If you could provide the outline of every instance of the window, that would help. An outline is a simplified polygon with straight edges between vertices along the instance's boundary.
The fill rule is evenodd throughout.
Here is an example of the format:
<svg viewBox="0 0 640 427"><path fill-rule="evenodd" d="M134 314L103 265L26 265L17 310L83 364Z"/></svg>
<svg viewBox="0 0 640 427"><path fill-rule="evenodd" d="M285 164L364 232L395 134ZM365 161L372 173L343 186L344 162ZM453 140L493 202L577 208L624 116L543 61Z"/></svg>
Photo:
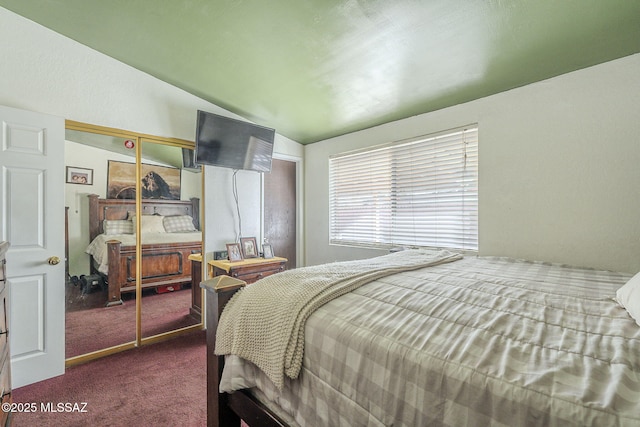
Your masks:
<svg viewBox="0 0 640 427"><path fill-rule="evenodd" d="M398 245L478 250L478 184L478 126L473 126L374 147L363 150L335 155L329 158L330 243L335 244L385 248Z"/></svg>

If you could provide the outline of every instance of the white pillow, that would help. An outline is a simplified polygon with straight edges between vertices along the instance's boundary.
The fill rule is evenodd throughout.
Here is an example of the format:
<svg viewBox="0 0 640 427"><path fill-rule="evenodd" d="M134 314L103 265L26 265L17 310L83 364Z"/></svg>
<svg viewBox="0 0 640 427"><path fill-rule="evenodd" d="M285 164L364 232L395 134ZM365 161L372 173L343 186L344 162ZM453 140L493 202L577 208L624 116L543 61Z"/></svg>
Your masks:
<svg viewBox="0 0 640 427"><path fill-rule="evenodd" d="M141 215L141 234L150 233L166 233L163 223L164 216L158 215ZM135 214L132 218L132 223L135 224L136 220Z"/></svg>
<svg viewBox="0 0 640 427"><path fill-rule="evenodd" d="M640 271L628 281L628 282L616 291L616 300L631 316L640 327Z"/></svg>

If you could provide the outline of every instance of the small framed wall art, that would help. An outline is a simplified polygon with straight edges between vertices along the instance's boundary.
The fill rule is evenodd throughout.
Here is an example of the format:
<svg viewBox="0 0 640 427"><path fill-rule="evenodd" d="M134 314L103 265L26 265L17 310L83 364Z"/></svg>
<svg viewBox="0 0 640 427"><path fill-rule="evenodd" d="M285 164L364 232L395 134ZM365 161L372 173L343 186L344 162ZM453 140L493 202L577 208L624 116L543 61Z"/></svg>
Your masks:
<svg viewBox="0 0 640 427"><path fill-rule="evenodd" d="M91 185L93 184L93 169L81 168L77 167L67 166L66 169L66 183L74 184Z"/></svg>

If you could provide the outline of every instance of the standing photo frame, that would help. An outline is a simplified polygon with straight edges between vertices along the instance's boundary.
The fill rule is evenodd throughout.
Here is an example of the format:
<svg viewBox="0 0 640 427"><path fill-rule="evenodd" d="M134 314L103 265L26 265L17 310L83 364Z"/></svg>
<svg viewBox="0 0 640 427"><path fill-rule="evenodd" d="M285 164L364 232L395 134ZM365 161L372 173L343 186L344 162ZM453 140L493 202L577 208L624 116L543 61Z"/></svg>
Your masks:
<svg viewBox="0 0 640 427"><path fill-rule="evenodd" d="M240 242L242 249L242 253L244 258L255 258L259 256L258 251L256 239L255 237L248 237L246 238L240 238Z"/></svg>
<svg viewBox="0 0 640 427"><path fill-rule="evenodd" d="M241 261L243 258L242 251L239 243L233 243L231 244L226 244L226 245L228 256L229 261L233 262L236 261Z"/></svg>
<svg viewBox="0 0 640 427"><path fill-rule="evenodd" d="M268 259L269 259L274 257L272 245L270 244L263 244L263 258Z"/></svg>

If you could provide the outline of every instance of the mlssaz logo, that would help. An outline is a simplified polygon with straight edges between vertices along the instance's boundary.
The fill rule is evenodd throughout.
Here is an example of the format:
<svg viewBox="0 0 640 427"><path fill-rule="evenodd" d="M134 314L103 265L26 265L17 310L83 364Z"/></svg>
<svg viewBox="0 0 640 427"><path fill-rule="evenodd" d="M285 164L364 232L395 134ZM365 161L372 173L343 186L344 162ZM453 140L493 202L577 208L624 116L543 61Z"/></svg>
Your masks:
<svg viewBox="0 0 640 427"><path fill-rule="evenodd" d="M88 403L84 402L76 403L64 402L60 402L56 403L52 402L40 402L40 408L41 412L50 412L55 413L59 412L70 413L75 412L80 413L84 413L88 412L86 408Z"/></svg>

